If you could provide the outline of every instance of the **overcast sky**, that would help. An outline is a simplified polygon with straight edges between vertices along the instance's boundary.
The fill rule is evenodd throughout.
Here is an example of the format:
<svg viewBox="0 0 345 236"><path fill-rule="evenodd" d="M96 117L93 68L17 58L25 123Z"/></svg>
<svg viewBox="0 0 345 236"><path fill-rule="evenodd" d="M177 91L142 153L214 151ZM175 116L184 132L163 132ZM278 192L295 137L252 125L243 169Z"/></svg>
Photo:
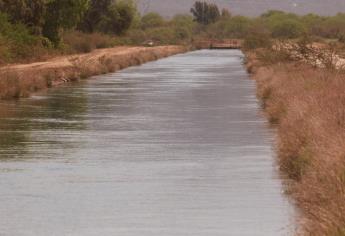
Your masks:
<svg viewBox="0 0 345 236"><path fill-rule="evenodd" d="M221 7L228 8L235 14L240 14L250 16L254 16L259 15L264 12L271 9L275 9L293 12L300 14L315 13L322 15L333 15L339 12L345 12L345 0L208 0L208 2L215 2ZM188 13L195 0L137 0L139 9L143 12L149 12L153 11L158 12L167 17L170 17L178 13Z"/></svg>

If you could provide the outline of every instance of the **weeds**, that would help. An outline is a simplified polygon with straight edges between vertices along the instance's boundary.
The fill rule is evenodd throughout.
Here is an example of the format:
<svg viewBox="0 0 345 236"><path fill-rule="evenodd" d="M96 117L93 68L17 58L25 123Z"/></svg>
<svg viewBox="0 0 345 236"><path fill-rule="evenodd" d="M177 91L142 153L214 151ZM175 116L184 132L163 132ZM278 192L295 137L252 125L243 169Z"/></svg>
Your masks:
<svg viewBox="0 0 345 236"><path fill-rule="evenodd" d="M54 80L53 76L49 73L44 76L46 83L47 88L51 88L53 85L53 80Z"/></svg>
<svg viewBox="0 0 345 236"><path fill-rule="evenodd" d="M270 119L276 122L278 131L278 155L281 169L295 182L289 191L295 198L300 208L304 211L305 223L304 228L307 235L344 235L345 215L345 112L345 74L341 71L337 71L327 67L317 68L304 63L287 62L283 63L271 63L269 68L261 67L254 75L258 88L258 95L263 101L265 109Z"/></svg>
<svg viewBox="0 0 345 236"><path fill-rule="evenodd" d="M70 31L65 33L63 37L64 41L64 44L68 51L72 52L73 53L87 53L92 51L95 49L107 48L112 47L115 45L115 39L108 35L107 35L100 33L96 33L88 34L76 31Z"/></svg>
<svg viewBox="0 0 345 236"><path fill-rule="evenodd" d="M24 93L22 90L22 85L21 85L19 80L19 76L17 73L8 71L6 71L1 74L0 85L0 92L1 90L0 97L1 99L16 98L18 98L25 94Z"/></svg>

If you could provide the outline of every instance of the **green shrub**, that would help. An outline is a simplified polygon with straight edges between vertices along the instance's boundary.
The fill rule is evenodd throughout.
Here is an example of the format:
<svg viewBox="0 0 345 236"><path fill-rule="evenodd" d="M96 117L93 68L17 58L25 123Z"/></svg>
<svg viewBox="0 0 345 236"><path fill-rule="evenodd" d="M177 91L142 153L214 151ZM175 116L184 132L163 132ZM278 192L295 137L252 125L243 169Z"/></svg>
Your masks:
<svg viewBox="0 0 345 236"><path fill-rule="evenodd" d="M208 34L215 38L242 38L246 36L247 35L251 25L251 21L249 18L241 16L235 16L235 17L223 19L209 26L207 29Z"/></svg>
<svg viewBox="0 0 345 236"><path fill-rule="evenodd" d="M7 63L17 61L27 60L35 57L39 57L42 55L47 53L49 49L49 43L44 44L46 41L46 39L40 36L32 35L30 29L25 26L21 24L13 24L9 22L8 17L4 14L0 12L0 49L1 53L0 58L0 63Z"/></svg>
<svg viewBox="0 0 345 236"><path fill-rule="evenodd" d="M305 27L304 27L302 23L296 20L288 19L289 20L282 21L278 23L273 27L272 32L272 36L275 38L279 38L290 39L297 38L301 36L306 33Z"/></svg>
<svg viewBox="0 0 345 236"><path fill-rule="evenodd" d="M141 28L145 30L146 29L154 28L159 27L161 27L166 23L162 16L156 13L149 13L145 15L144 15L141 20Z"/></svg>
<svg viewBox="0 0 345 236"><path fill-rule="evenodd" d="M158 28L154 28L150 30L147 31L148 38L159 44L175 44L177 40L176 39L176 35L174 29L173 29L169 27L160 27Z"/></svg>

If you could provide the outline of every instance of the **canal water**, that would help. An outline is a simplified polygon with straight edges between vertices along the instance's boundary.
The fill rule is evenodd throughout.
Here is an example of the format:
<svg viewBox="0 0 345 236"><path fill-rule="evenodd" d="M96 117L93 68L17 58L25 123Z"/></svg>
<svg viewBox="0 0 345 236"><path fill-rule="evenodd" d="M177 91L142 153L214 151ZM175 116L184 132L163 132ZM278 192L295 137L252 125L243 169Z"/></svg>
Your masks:
<svg viewBox="0 0 345 236"><path fill-rule="evenodd" d="M172 57L130 68L117 73L99 76L79 83L53 89L19 101L1 101L0 106L0 236L192 236L249 236L292 235L294 227L293 208L282 192L282 182L278 174L272 147L273 134L261 113L255 94L255 83L249 79L242 63L244 54L236 50L202 50Z"/></svg>

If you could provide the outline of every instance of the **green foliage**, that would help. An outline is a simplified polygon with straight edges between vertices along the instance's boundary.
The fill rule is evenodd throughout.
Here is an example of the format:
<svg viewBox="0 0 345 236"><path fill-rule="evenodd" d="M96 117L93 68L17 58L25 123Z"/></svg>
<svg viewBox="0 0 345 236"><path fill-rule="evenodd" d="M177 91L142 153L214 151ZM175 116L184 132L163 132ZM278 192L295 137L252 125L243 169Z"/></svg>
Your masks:
<svg viewBox="0 0 345 236"><path fill-rule="evenodd" d="M314 14L307 14L309 15L302 16L300 20L305 26L308 30L308 32L309 34L320 35L321 30L320 26L322 25L325 18Z"/></svg>
<svg viewBox="0 0 345 236"><path fill-rule="evenodd" d="M42 37L33 35L30 31L25 25L21 24L14 24L10 22L7 15L0 13L0 63L4 63L11 62L17 60L21 60L29 58L35 55L38 51L42 49L44 40Z"/></svg>
<svg viewBox="0 0 345 236"><path fill-rule="evenodd" d="M189 15L177 15L175 16L174 16L170 23L172 25L176 27L185 27L192 31L194 26L195 26L195 21L194 23L193 18Z"/></svg>
<svg viewBox="0 0 345 236"><path fill-rule="evenodd" d="M215 4L210 4L205 1L196 1L193 8L191 9L191 13L193 14L195 21L196 21L201 24L206 25L216 22L220 17L221 16L220 13L218 6Z"/></svg>
<svg viewBox="0 0 345 236"><path fill-rule="evenodd" d="M32 32L36 34L41 34L42 27L45 21L46 7L46 0L0 0L0 11L7 14L9 16L9 20L13 23L21 23L29 27Z"/></svg>
<svg viewBox="0 0 345 236"><path fill-rule="evenodd" d="M320 25L320 31L321 36L329 38L338 38L343 34L345 34L345 15L344 13L340 13L335 16L331 17L329 17L323 20Z"/></svg>
<svg viewBox="0 0 345 236"><path fill-rule="evenodd" d="M192 37L194 28L195 26L195 22L194 22L192 17L188 15L177 15L171 20L170 24L173 29L174 29L175 33L175 37L178 42L186 41L190 41Z"/></svg>
<svg viewBox="0 0 345 236"><path fill-rule="evenodd" d="M158 27L162 27L165 23L165 19L164 21L163 17L156 13L149 13L145 15L144 15L141 20L141 28L145 30L146 29Z"/></svg>
<svg viewBox="0 0 345 236"><path fill-rule="evenodd" d="M244 40L243 47L246 50L251 50L261 48L267 48L271 47L272 44L270 36L267 34L259 32L253 32L247 36Z"/></svg>
<svg viewBox="0 0 345 236"><path fill-rule="evenodd" d="M132 1L124 0L120 0L122 1L117 1L116 5L115 3L115 8L118 13L119 17L117 23L116 22L116 27L113 32L115 33L122 34L130 28L134 20L137 13L136 7Z"/></svg>
<svg viewBox="0 0 345 236"><path fill-rule="evenodd" d="M268 29L272 31L277 25L287 21L294 20L298 21L299 19L300 18L296 15L291 13L287 13L280 11L272 10L274 11L269 11L261 15L257 20L262 22Z"/></svg>
<svg viewBox="0 0 345 236"><path fill-rule="evenodd" d="M74 27L76 24L82 17L89 5L89 0L0 0L0 8L1 12L6 13L9 17L10 22L14 24L24 24L33 34L40 35L42 34L53 42L57 46L60 41L60 33L61 29L70 28Z"/></svg>
<svg viewBox="0 0 345 236"><path fill-rule="evenodd" d="M305 33L306 33L305 26L304 28L303 24L296 20L290 19L289 19L276 23L278 24L275 24L272 30L272 36L276 38L280 38L289 39L297 38L301 36Z"/></svg>
<svg viewBox="0 0 345 236"><path fill-rule="evenodd" d="M155 13L148 13L141 18L140 24L136 24L137 27L133 26L131 28L125 35L117 39L118 44L142 44L148 40L152 40L155 45L180 44L190 43L192 39L194 29L197 24L190 15L177 15L169 21L164 19L159 15Z"/></svg>
<svg viewBox="0 0 345 236"><path fill-rule="evenodd" d="M137 11L134 0L0 0L0 63L29 58L31 52L46 54L54 47L61 52L88 52L96 48L107 47L117 44L142 44L146 41L153 40L155 45L166 44L187 44L200 39L228 39L233 38L244 39L244 49L268 48L271 44L271 38L284 39L296 39L306 36L313 40L327 38L331 40L345 43L345 14L338 14L334 16L321 16L310 14L304 16L278 11L269 11L256 18L252 18L241 16L232 16L229 10L224 9L220 12L217 5L203 1L196 1L191 11L193 15L178 15L169 20L165 19L157 13L149 13L141 17ZM289 60L283 51L275 54L265 55L266 61L283 60Z"/></svg>
<svg viewBox="0 0 345 236"><path fill-rule="evenodd" d="M108 15L110 9L112 5L112 0L91 0L90 5L82 20L78 25L78 29L84 31L82 32L92 33L96 31L103 17Z"/></svg>
<svg viewBox="0 0 345 236"><path fill-rule="evenodd" d="M58 46L61 40L61 29L68 29L72 28L77 25L77 23L81 20L89 6L89 0L50 0L47 4L47 11L45 17L45 23L43 27L43 35L48 38L53 42L55 46Z"/></svg>
<svg viewBox="0 0 345 236"><path fill-rule="evenodd" d="M174 29L173 29L169 27L158 27L156 28L155 28L147 30L147 36L157 44L175 44L176 42L176 35Z"/></svg>
<svg viewBox="0 0 345 236"><path fill-rule="evenodd" d="M128 0L127 1L123 0L114 1L110 0L91 0L90 6L85 14L85 16L80 23L78 27L81 31L89 33L98 32L113 34L122 34L129 29L136 15L136 10L135 6L133 2Z"/></svg>
<svg viewBox="0 0 345 236"><path fill-rule="evenodd" d="M247 18L242 16L236 16L229 19L223 19L209 26L208 31L208 32L211 37L220 38L243 38L246 36L249 29L251 25L251 21Z"/></svg>

